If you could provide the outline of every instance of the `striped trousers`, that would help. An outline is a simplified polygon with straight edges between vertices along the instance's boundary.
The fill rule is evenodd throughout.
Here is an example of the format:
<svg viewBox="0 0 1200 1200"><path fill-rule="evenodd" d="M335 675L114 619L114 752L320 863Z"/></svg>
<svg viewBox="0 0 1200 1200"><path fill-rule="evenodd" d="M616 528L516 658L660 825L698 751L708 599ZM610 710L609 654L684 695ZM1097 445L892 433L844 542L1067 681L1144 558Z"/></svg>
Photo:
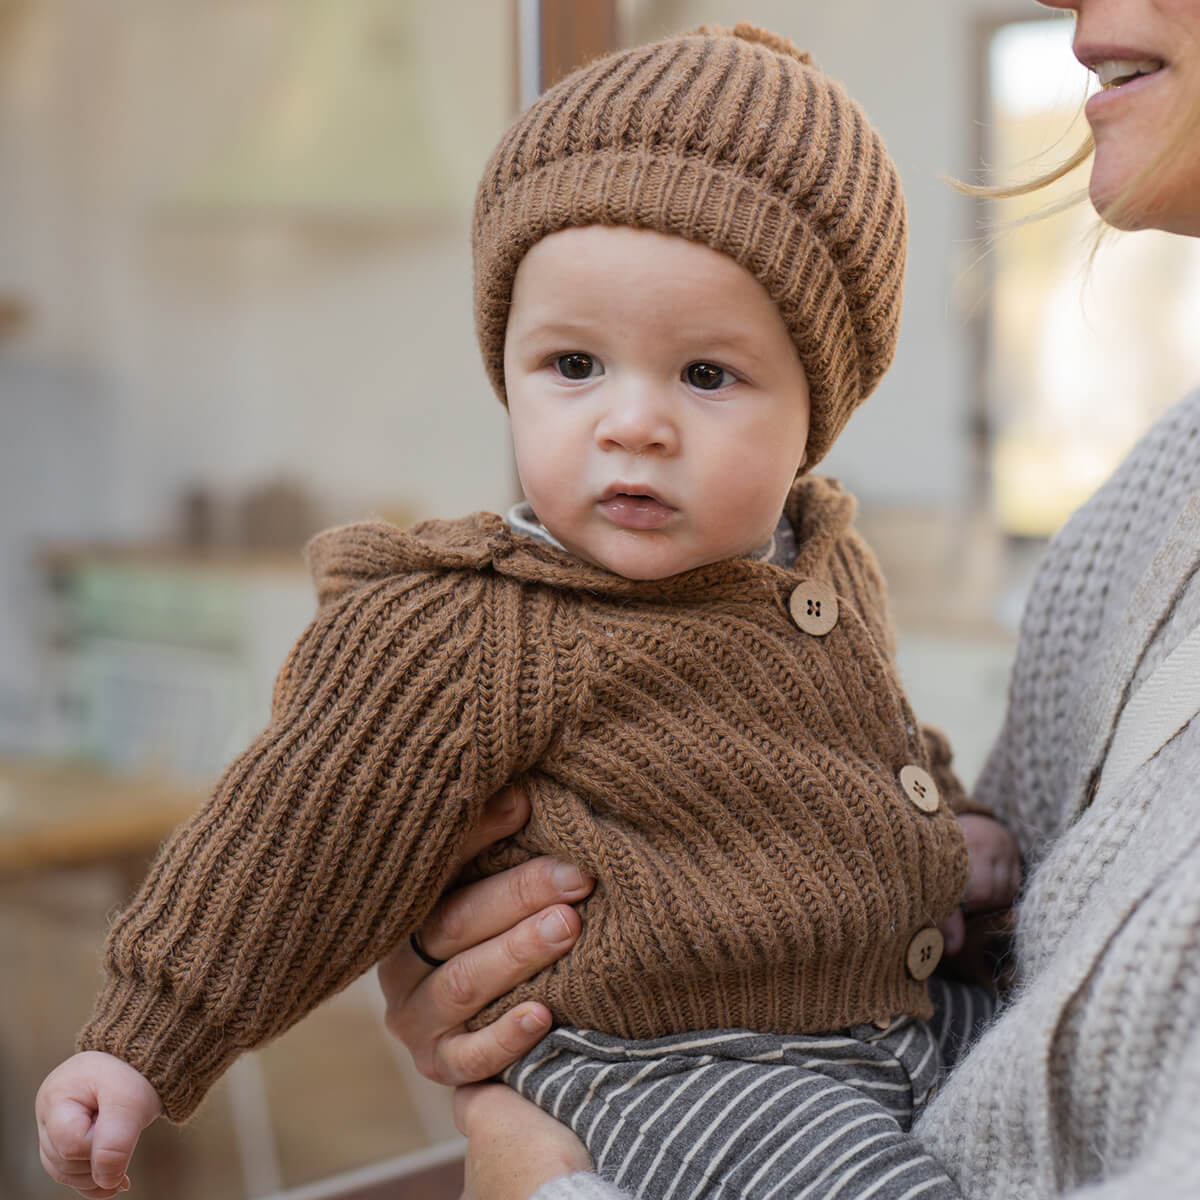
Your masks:
<svg viewBox="0 0 1200 1200"><path fill-rule="evenodd" d="M558 1028L505 1074L505 1081L568 1126L583 1140L603 1178L644 1200L834 1200L910 1200L957 1200L959 1193L941 1168L906 1131L964 1045L994 1012L994 996L983 989L932 978L935 1017L930 1023L903 1016L885 1030L869 1024L834 1034L792 1036L721 1030L634 1041L569 1027Z"/></svg>

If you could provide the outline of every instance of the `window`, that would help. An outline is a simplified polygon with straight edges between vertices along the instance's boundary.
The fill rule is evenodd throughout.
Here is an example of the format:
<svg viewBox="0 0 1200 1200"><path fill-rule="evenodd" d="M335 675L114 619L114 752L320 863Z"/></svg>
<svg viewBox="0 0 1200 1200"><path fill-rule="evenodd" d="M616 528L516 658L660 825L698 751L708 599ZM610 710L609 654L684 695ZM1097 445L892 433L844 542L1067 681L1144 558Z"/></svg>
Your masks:
<svg viewBox="0 0 1200 1200"><path fill-rule="evenodd" d="M1086 202L1039 220L1015 226L1011 223L1087 187L1086 165L1036 196L981 204L985 221L993 228L984 253L992 278L984 339L983 399L990 436L987 446L993 508L1004 531L1017 536L1048 537L1103 481L1154 418L1200 380L1200 243L1152 231L1106 235L1089 268L1099 220ZM1071 73L1073 21L1051 18L1002 24L986 38L988 87L984 155L996 183L1024 180L1067 158L1087 134L1083 111L1090 76L1082 67Z"/></svg>

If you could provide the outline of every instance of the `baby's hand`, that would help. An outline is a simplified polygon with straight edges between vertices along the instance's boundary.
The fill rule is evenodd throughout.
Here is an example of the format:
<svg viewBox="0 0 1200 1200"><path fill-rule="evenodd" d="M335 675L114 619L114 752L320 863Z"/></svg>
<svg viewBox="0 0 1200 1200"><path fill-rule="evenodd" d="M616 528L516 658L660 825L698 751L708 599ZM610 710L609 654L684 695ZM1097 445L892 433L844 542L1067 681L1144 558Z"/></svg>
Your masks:
<svg viewBox="0 0 1200 1200"><path fill-rule="evenodd" d="M1019 848L1015 838L1005 827L993 818L980 814L961 814L958 819L967 845L969 864L969 875L962 903L966 912L987 912L1007 908L1015 900L1021 885L1021 865Z"/></svg>
<svg viewBox="0 0 1200 1200"><path fill-rule="evenodd" d="M42 1164L53 1180L73 1188L90 1200L104 1200L130 1187L126 1169L141 1131L162 1113L161 1102L153 1087L137 1070L116 1057L98 1052L86 1052L74 1055L51 1072L42 1083L35 1102Z"/></svg>
<svg viewBox="0 0 1200 1200"><path fill-rule="evenodd" d="M962 814L958 818L968 851L969 874L961 905L939 926L945 938L945 953L952 957L963 951L966 944L966 914L997 912L1010 906L1018 894L1021 883L1021 866L1019 848L1013 835L997 821L981 814Z"/></svg>

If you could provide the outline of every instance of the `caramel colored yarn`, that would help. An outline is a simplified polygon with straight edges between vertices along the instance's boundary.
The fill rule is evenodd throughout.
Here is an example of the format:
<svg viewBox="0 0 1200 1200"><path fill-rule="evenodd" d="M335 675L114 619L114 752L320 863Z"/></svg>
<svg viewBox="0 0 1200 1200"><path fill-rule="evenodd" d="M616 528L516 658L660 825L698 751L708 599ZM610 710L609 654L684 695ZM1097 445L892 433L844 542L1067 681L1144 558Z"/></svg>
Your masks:
<svg viewBox="0 0 1200 1200"><path fill-rule="evenodd" d="M541 96L507 131L485 168L477 194L473 234L476 324L485 365L497 394L504 399L503 348L514 275L532 244L559 229L592 224L624 225L682 236L726 253L752 273L770 293L791 333L810 383L812 412L806 467L822 459L857 406L872 392L892 360L900 320L907 219L899 176L881 138L842 87L785 39L742 23L730 31L712 27L607 56L572 74Z"/></svg>
<svg viewBox="0 0 1200 1200"><path fill-rule="evenodd" d="M184 1120L237 1055L278 1035L409 937L458 874L460 856L489 796L513 779L527 788L533 812L527 827L475 863L484 872L548 853L573 862L598 881L581 911L584 931L571 953L506 994L472 1022L473 1028L528 999L545 1003L560 1021L635 1039L712 1028L821 1032L903 1012L929 1016L928 989L905 969L912 934L950 914L967 876L966 848L952 812L970 805L951 769L945 740L917 724L891 664L892 635L877 567L850 524L854 502L831 481L808 476L796 482L787 507L800 545L794 571L747 559L720 562L660 581L626 580L509 529L493 514L426 523L407 533L377 521L326 532L309 545L322 608L278 676L271 723L225 773L210 800L162 849L137 897L114 921L107 944L105 982L77 1047L114 1053L147 1076L173 1120ZM800 577L826 580L840 598L837 628L819 638L798 629L787 603ZM944 803L933 815L908 802L897 773L914 762L933 772Z"/></svg>

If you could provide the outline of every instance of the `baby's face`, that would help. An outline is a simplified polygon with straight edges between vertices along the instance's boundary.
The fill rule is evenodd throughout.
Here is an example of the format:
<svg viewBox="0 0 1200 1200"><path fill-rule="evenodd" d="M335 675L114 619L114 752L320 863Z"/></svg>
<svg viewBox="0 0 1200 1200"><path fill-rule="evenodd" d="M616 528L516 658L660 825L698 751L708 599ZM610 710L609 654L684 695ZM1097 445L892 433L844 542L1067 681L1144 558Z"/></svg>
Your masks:
<svg viewBox="0 0 1200 1200"><path fill-rule="evenodd" d="M769 540L804 452L810 418L807 379L782 318L761 283L725 254L678 237L624 227L589 226L560 231L536 243L522 261L515 278L505 346L505 379L517 464L526 497L544 526L574 555L631 579L658 579L712 562L750 554Z"/></svg>

